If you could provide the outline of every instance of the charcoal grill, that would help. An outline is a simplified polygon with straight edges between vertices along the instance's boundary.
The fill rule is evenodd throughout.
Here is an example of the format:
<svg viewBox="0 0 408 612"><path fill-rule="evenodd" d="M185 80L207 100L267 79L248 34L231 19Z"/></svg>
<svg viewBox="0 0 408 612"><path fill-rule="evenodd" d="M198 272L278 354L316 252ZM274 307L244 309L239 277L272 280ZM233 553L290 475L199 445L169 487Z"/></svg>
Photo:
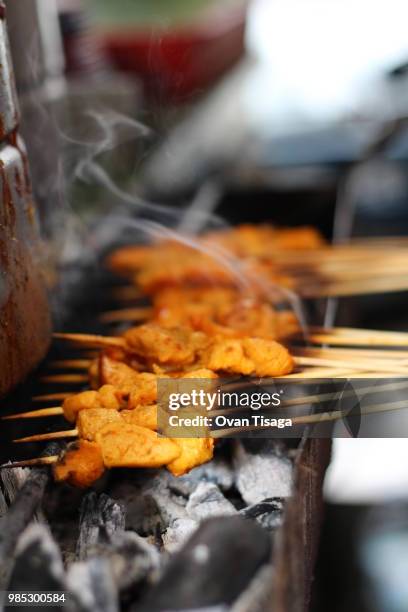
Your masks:
<svg viewBox="0 0 408 612"><path fill-rule="evenodd" d="M2 470L0 474L0 588L16 591L65 591L71 594L65 608L73 611L158 610L196 609L298 612L307 611L319 532L323 475L329 461L330 441L306 438L292 441L224 441L213 461L178 479L158 470L118 470L107 475L90 493L54 485L46 468ZM1 128L2 226L1 257L3 285L0 337L2 411L29 409L32 396L65 390L67 386L43 384L41 378L50 371L52 361L78 356L77 352L55 344L44 359L50 340L49 300L44 289L44 269L23 144L19 136L15 94L5 32L4 7L0 2L0 43L2 79L7 86L0 100ZM75 268L66 293L61 294L57 313L59 329L99 333L108 331L98 320L98 314L115 307L111 291L117 280L99 266ZM39 430L39 419L34 425L10 422L2 428L1 461L57 452L55 445L12 446L7 441ZM40 423L45 431L56 426L45 419ZM82 388L80 383L69 386L69 392ZM251 465L261 462L257 472Z"/></svg>

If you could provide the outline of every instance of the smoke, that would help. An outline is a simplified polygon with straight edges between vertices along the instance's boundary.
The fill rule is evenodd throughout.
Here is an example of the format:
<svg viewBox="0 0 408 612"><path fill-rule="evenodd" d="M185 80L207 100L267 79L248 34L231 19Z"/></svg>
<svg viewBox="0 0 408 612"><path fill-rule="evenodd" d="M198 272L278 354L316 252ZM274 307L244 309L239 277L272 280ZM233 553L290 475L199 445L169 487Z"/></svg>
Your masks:
<svg viewBox="0 0 408 612"><path fill-rule="evenodd" d="M125 177L126 188L112 178L106 156L115 158L118 148L125 144L137 145L141 141L151 140L153 136L152 130L140 122L107 108L95 110L85 109L73 134L59 128L59 135L64 144L64 157L65 179L67 187L80 183L101 189L104 200L108 200L108 209L103 208L99 221L95 223L95 214L91 215L89 221L81 220L81 239L75 255L83 261L83 257L97 261L101 253L121 244L132 243L158 242L164 240L171 240L203 253L227 270L235 282L236 287L247 295L251 290L262 293L272 301L289 305L295 314L302 328L306 330L306 319L301 302L294 293L249 272L243 262L218 245L208 244L194 236L201 230L229 227L226 221L213 212L221 196L220 184L210 181L203 184L192 201L182 207L173 207L149 201L135 191L135 176ZM95 213L101 194L97 191L93 209Z"/></svg>

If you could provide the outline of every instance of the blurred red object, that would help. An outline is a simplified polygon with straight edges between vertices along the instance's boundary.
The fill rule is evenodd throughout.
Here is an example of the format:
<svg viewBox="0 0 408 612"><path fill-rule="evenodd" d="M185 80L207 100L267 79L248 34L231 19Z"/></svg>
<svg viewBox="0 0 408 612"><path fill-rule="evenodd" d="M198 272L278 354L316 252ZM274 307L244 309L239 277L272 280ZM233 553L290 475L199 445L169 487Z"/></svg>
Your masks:
<svg viewBox="0 0 408 612"><path fill-rule="evenodd" d="M103 40L112 60L119 69L137 74L145 84L147 92L154 96L173 102L182 102L203 92L238 60L244 51L244 40L247 5L242 3L237 7L206 15L197 24L164 30L156 28L148 30L137 29L124 32L107 32L103 34Z"/></svg>

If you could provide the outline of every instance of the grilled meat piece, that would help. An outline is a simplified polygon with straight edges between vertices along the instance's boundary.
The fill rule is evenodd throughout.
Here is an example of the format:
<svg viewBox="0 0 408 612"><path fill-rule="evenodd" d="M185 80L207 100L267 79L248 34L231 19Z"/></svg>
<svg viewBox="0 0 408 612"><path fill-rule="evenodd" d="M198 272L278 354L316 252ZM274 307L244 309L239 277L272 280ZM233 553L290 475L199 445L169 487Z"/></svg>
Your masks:
<svg viewBox="0 0 408 612"><path fill-rule="evenodd" d="M80 440L70 444L67 450L53 467L53 472L55 480L59 482L65 481L79 488L86 488L90 486L101 477L105 470L101 449L99 445L94 442L80 439Z"/></svg>

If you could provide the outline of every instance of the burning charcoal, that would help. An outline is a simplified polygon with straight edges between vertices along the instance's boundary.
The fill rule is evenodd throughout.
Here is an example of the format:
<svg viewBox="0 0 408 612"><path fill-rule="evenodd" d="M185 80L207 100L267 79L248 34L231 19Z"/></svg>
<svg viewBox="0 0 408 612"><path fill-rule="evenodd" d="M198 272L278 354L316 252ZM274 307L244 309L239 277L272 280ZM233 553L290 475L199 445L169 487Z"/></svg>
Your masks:
<svg viewBox="0 0 408 612"><path fill-rule="evenodd" d="M79 559L85 559L88 555L88 550L92 549L99 541L106 541L111 535L117 531L123 531L125 527L125 512L123 506L118 502L113 500L105 494L98 496L94 491L84 497L81 507L80 526L80 532L77 547L77 555Z"/></svg>
<svg viewBox="0 0 408 612"><path fill-rule="evenodd" d="M109 562L105 559L93 558L85 562L78 562L71 565L67 575L67 590L70 595L70 601L67 607L69 612L119 612L119 605L118 594L114 582Z"/></svg>
<svg viewBox="0 0 408 612"><path fill-rule="evenodd" d="M249 519L255 519L263 527L268 530L273 530L280 526L282 522L284 506L284 500L281 498L272 498L270 499L266 499L259 503L247 507L241 510L239 513L242 517Z"/></svg>
<svg viewBox="0 0 408 612"><path fill-rule="evenodd" d="M237 513L237 512L233 505L224 496L220 490L215 484L205 482L201 482L197 487L190 497L186 507L189 517L198 521L214 516L233 515Z"/></svg>
<svg viewBox="0 0 408 612"><path fill-rule="evenodd" d="M225 460L216 458L212 461L195 468L189 473L181 477L176 478L169 474L172 479L168 484L173 490L178 492L187 497L194 491L200 482L207 482L216 484L222 491L226 491L232 488L234 479L231 468Z"/></svg>
<svg viewBox="0 0 408 612"><path fill-rule="evenodd" d="M274 497L287 497L291 494L293 467L291 461L281 454L273 451L273 447L269 447L267 444L260 448L259 453L254 453L248 452L242 443L238 441L234 458L234 463L236 470L236 485L242 497L247 504L256 504L266 499Z"/></svg>
<svg viewBox="0 0 408 612"><path fill-rule="evenodd" d="M165 610L183 610L231 604L246 587L262 565L268 562L271 552L271 541L257 524L238 517L220 517L206 520L189 540L183 549L171 558L160 580L150 591L142 602L131 608L134 612L153 612Z"/></svg>
<svg viewBox="0 0 408 612"><path fill-rule="evenodd" d="M122 591L134 586L141 582L159 568L160 564L160 556L156 548L147 542L145 539L130 531L122 532L118 531L109 537L109 542L103 543L99 543L88 552L88 557L92 556L105 558L109 561L113 578L118 589Z"/></svg>
<svg viewBox="0 0 408 612"><path fill-rule="evenodd" d="M195 520L187 518L182 519L177 519L173 521L172 526L168 528L162 537L164 547L166 551L173 553L180 549L197 528L198 524Z"/></svg>
<svg viewBox="0 0 408 612"><path fill-rule="evenodd" d="M17 546L15 562L8 588L12 591L65 591L64 576L64 571L60 551L47 527L40 524L32 524L22 533ZM62 604L53 609L63 609Z"/></svg>
<svg viewBox="0 0 408 612"><path fill-rule="evenodd" d="M49 471L43 468L36 468L31 471L23 486L18 492L8 511L0 520L0 588L6 584L9 574L10 568L10 561L19 537L32 518L43 496L45 488L50 478Z"/></svg>
<svg viewBox="0 0 408 612"><path fill-rule="evenodd" d="M157 504L154 498L149 493L144 490L146 483L146 478L142 479L141 474L132 474L132 478L126 477L116 480L110 490L111 494L116 498L126 500L126 529L135 531L140 535L151 536L164 531L165 526Z"/></svg>
<svg viewBox="0 0 408 612"><path fill-rule="evenodd" d="M170 489L168 485L168 478L164 471L153 478L146 482L143 488L143 495L148 495L153 498L159 510L165 526L171 526L176 519L181 519L188 518L185 506L186 502L185 498Z"/></svg>
<svg viewBox="0 0 408 612"><path fill-rule="evenodd" d="M30 474L30 470L27 468L13 468L11 469L5 469L1 470L0 475L0 480L4 488L5 495L11 505L18 491L20 490Z"/></svg>

